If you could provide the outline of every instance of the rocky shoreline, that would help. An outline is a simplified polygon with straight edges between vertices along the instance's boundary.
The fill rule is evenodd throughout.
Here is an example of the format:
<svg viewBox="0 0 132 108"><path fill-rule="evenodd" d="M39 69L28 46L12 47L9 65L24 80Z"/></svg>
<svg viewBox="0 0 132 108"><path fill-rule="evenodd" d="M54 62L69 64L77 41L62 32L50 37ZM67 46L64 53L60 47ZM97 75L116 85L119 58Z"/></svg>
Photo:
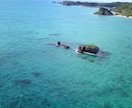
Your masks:
<svg viewBox="0 0 132 108"><path fill-rule="evenodd" d="M57 2L53 1L53 3L56 3L67 6L81 6L90 7L94 7L99 8L99 11L94 13L94 14L101 15L106 15L117 16L129 18L132 18L132 14L130 13L132 13L131 6L132 8L132 3L126 2L119 2L105 3L90 2L85 2L75 1L77 2L73 1L67 1ZM121 13L124 12L124 9L126 13ZM129 13L128 15L128 11L129 9ZM114 12L115 14L112 13ZM116 14L117 13L119 14Z"/></svg>
<svg viewBox="0 0 132 108"><path fill-rule="evenodd" d="M109 9L101 7L100 9L99 7L99 11L93 14L102 15L112 15L110 16L114 15Z"/></svg>
<svg viewBox="0 0 132 108"><path fill-rule="evenodd" d="M58 2L59 4L67 6L83 6L94 7L98 6L98 3L92 2L85 2L75 1L77 2L71 1L61 1L63 2ZM54 3L55 3L55 2L54 1Z"/></svg>

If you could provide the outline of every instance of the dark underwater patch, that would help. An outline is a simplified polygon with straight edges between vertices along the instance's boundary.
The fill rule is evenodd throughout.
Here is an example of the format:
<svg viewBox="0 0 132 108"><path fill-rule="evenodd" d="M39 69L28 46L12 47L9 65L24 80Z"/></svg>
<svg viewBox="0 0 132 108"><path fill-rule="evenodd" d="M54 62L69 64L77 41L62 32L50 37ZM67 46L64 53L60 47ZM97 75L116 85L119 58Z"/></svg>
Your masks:
<svg viewBox="0 0 132 108"><path fill-rule="evenodd" d="M51 34L48 35L52 36L58 36L62 35L58 33L55 33Z"/></svg>
<svg viewBox="0 0 132 108"><path fill-rule="evenodd" d="M30 38L24 38L28 41L41 41L49 39L50 38L44 37L46 38L40 38L32 37Z"/></svg>
<svg viewBox="0 0 132 108"><path fill-rule="evenodd" d="M51 106L49 101L45 98L42 103L43 104L49 107Z"/></svg>
<svg viewBox="0 0 132 108"><path fill-rule="evenodd" d="M96 60L90 59L89 58L89 62L94 63L95 61Z"/></svg>
<svg viewBox="0 0 132 108"><path fill-rule="evenodd" d="M109 58L111 54L108 52L102 51L98 51L100 52L96 55L98 56L89 55L83 54L79 54L79 56L78 57L82 59L87 60L92 63L93 63L97 61L101 61Z"/></svg>
<svg viewBox="0 0 132 108"><path fill-rule="evenodd" d="M0 84L0 88L4 87L2 86L4 85Z"/></svg>
<svg viewBox="0 0 132 108"><path fill-rule="evenodd" d="M31 80L27 79L22 79L24 80L15 80L12 82L16 85L21 86L28 86L32 84Z"/></svg>
<svg viewBox="0 0 132 108"><path fill-rule="evenodd" d="M109 102L105 102L107 103L104 103L104 107L102 108L112 108L112 106Z"/></svg>
<svg viewBox="0 0 132 108"><path fill-rule="evenodd" d="M9 108L21 108L22 100L23 95L20 95L20 97L13 98L9 100Z"/></svg>
<svg viewBox="0 0 132 108"><path fill-rule="evenodd" d="M78 57L82 59L87 60L92 63L94 63L95 62L97 57L89 55L83 54L79 54Z"/></svg>
<svg viewBox="0 0 132 108"><path fill-rule="evenodd" d="M110 56L111 54L109 52L103 51L99 51L99 57L104 58L106 58Z"/></svg>
<svg viewBox="0 0 132 108"><path fill-rule="evenodd" d="M51 43L46 43L48 44L44 44L46 45L53 46L57 46L55 44Z"/></svg>
<svg viewBox="0 0 132 108"><path fill-rule="evenodd" d="M35 77L40 77L41 75L41 73L39 72L32 72L32 75Z"/></svg>

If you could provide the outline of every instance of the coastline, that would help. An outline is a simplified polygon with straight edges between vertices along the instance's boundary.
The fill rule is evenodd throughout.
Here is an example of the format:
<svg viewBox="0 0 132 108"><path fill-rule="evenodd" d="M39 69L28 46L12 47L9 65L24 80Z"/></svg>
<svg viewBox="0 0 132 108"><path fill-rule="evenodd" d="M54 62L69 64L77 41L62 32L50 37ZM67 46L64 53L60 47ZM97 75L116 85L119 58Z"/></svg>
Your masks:
<svg viewBox="0 0 132 108"><path fill-rule="evenodd" d="M117 3L119 2L111 3L104 3L90 2L85 2L75 1L77 2L71 1L61 1L63 2L59 2L59 4L67 6L79 6L88 7L101 8L99 10L99 11L103 11L104 10L100 10L102 7L107 7L105 10L108 8L109 8L107 11L106 13L106 11L102 12L96 12L96 14L101 15L112 15L109 13L113 10L116 10L116 12L113 12L118 14L114 15L115 16L125 18L132 18L132 16L128 16L132 14L129 14L131 13L130 8L131 10L132 5L126 2L127 3L121 2ZM120 9L127 15L123 15L119 12L117 11ZM55 2L54 2L52 3L57 3ZM104 13L105 12L105 14L101 14ZM123 6L125 7L122 7ZM128 11L129 9L129 12ZM113 16L113 13L112 14Z"/></svg>
<svg viewBox="0 0 132 108"><path fill-rule="evenodd" d="M118 15L113 15L117 17L128 18L132 18L132 16L126 17L128 16Z"/></svg>

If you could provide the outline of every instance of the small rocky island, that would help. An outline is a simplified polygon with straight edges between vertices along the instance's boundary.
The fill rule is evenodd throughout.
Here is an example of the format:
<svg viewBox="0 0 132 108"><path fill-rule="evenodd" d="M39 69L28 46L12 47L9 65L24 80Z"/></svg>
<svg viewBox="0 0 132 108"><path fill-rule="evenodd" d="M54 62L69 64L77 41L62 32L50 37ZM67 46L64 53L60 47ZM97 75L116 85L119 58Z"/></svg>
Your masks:
<svg viewBox="0 0 132 108"><path fill-rule="evenodd" d="M102 15L114 15L109 9L102 7L98 9L100 10L99 11L93 14Z"/></svg>
<svg viewBox="0 0 132 108"><path fill-rule="evenodd" d="M78 47L77 52L82 53L88 53L97 54L99 51L99 47L95 45L82 45Z"/></svg>
<svg viewBox="0 0 132 108"><path fill-rule="evenodd" d="M62 44L59 40L56 44L56 46L61 46L66 49L69 49L70 47L68 45Z"/></svg>

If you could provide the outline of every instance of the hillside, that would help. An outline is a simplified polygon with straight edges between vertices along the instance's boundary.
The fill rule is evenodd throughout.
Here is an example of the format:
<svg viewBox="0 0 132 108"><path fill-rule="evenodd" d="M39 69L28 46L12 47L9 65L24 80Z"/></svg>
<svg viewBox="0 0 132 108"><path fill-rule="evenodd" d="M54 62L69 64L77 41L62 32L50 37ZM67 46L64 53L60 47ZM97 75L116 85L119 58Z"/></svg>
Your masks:
<svg viewBox="0 0 132 108"><path fill-rule="evenodd" d="M110 10L115 12L117 14L115 15L119 15L128 16L126 17L132 16L132 3L124 2L117 2L107 3L103 3L89 2L84 2L76 1L78 2L70 1L61 1L63 2L59 2L59 4L69 6L80 6L95 7L105 7L110 8Z"/></svg>
<svg viewBox="0 0 132 108"><path fill-rule="evenodd" d="M132 16L132 3L128 3L124 4L119 7L118 7L115 9L113 10L117 13L115 14L120 14L124 16L128 16L126 17Z"/></svg>

